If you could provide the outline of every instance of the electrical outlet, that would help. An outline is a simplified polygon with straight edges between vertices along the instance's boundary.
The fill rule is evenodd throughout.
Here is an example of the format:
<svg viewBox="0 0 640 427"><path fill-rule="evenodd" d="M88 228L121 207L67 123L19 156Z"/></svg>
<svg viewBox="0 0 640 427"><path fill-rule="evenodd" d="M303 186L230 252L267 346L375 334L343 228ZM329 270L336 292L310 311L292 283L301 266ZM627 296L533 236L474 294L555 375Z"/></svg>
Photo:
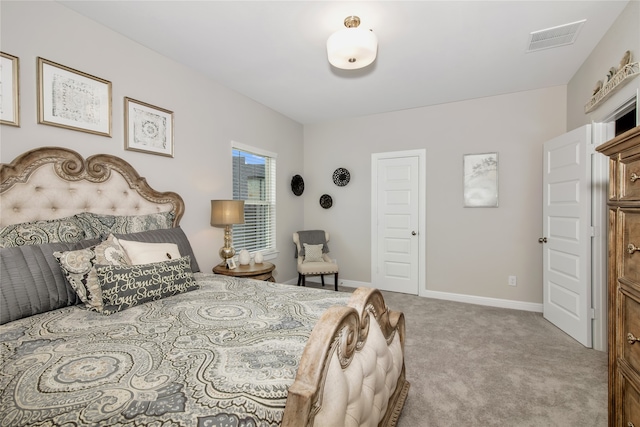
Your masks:
<svg viewBox="0 0 640 427"><path fill-rule="evenodd" d="M510 275L512 276L508 276L508 284L511 286L517 286L517 277L514 275Z"/></svg>

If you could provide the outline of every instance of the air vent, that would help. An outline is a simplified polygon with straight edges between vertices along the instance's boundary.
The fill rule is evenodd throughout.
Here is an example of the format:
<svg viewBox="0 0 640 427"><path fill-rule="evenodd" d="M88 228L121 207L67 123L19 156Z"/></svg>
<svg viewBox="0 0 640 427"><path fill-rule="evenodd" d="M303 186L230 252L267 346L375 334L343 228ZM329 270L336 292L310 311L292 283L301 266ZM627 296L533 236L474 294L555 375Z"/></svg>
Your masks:
<svg viewBox="0 0 640 427"><path fill-rule="evenodd" d="M533 32L530 35L527 52L531 52L551 48L572 44L574 43L586 19L584 20Z"/></svg>

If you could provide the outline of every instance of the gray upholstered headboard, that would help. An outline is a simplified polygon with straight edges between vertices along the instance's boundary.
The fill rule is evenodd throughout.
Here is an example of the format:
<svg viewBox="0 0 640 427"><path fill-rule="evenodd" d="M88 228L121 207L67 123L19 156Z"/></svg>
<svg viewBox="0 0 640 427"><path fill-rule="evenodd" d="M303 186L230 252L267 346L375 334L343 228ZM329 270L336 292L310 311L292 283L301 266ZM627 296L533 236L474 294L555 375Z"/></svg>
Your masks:
<svg viewBox="0 0 640 427"><path fill-rule="evenodd" d="M149 186L145 178L141 177L131 165L119 157L103 154L93 155L85 159L75 151L58 147L43 147L26 152L8 164L0 164L0 226L33 221L63 218L83 212L114 215L143 215L152 213L172 211L174 215L174 226L177 226L184 212L184 200L175 192L157 192Z"/></svg>

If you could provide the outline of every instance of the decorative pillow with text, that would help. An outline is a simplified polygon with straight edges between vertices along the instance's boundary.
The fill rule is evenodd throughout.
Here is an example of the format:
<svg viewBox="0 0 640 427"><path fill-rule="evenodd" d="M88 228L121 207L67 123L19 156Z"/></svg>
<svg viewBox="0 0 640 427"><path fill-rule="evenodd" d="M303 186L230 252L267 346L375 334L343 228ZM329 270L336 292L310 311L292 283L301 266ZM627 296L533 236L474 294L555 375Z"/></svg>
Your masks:
<svg viewBox="0 0 640 427"><path fill-rule="evenodd" d="M148 264L123 266L107 265L96 266L96 270L101 289L103 308L101 312L108 315L148 302L157 300L182 293L194 290L199 288L195 280L191 269L189 255L178 259Z"/></svg>

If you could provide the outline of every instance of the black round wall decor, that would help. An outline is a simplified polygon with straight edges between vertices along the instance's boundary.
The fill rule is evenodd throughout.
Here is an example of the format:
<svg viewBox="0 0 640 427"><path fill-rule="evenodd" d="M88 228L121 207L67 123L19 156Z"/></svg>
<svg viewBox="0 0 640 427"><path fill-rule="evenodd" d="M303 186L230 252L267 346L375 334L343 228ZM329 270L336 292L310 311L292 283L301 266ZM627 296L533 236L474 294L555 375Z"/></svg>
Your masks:
<svg viewBox="0 0 640 427"><path fill-rule="evenodd" d="M332 205L332 200L331 196L327 194L323 194L320 198L320 206L325 209L327 209L331 207Z"/></svg>
<svg viewBox="0 0 640 427"><path fill-rule="evenodd" d="M350 174L348 170L344 168L340 167L335 170L333 174L333 182L338 186L345 186L349 183L350 179Z"/></svg>
<svg viewBox="0 0 640 427"><path fill-rule="evenodd" d="M291 188L294 195L299 196L304 192L304 182L303 178L299 175L294 175L291 181Z"/></svg>

